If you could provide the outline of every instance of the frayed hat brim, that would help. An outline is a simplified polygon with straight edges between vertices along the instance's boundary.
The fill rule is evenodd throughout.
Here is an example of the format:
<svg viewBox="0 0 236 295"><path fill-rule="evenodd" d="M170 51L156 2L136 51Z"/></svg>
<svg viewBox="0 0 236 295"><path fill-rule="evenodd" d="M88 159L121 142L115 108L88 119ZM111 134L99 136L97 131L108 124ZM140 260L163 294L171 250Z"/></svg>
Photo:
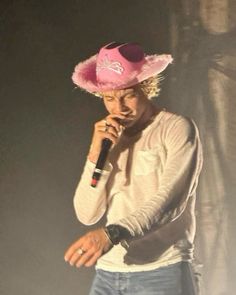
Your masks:
<svg viewBox="0 0 236 295"><path fill-rule="evenodd" d="M98 54L97 54L82 62L81 62L76 66L72 75L72 79L75 85L91 93L100 92L118 89L124 89L130 87L139 83L147 79L160 73L165 70L168 65L173 62L172 56L167 54L157 55L149 55L145 56L145 60L140 70L138 71L133 71L128 80L124 81L121 79L117 79L113 82L105 82L103 83L97 80L96 69L96 63Z"/></svg>

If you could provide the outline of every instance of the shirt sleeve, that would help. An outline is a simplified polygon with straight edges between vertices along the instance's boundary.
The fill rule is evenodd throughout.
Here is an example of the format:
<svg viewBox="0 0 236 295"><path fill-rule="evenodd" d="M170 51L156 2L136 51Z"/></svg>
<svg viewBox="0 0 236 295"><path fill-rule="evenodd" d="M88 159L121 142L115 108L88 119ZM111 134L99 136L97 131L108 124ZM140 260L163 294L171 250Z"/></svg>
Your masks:
<svg viewBox="0 0 236 295"><path fill-rule="evenodd" d="M99 181L95 188L90 185L90 184L95 166L95 164L88 160L87 160L85 164L83 172L81 178L77 187L75 193L73 200L76 215L80 222L86 225L91 225L97 223L101 219L105 212L107 207L107 202L106 191L105 186L113 166L109 163L107 163L105 168Z"/></svg>
<svg viewBox="0 0 236 295"><path fill-rule="evenodd" d="M132 214L116 222L118 224L128 229L132 236L141 236L147 231L151 229L152 225L162 226L178 218L184 210L187 204L188 199L194 194L197 186L198 180L202 165L202 149L197 128L194 122L188 119L181 117L173 124L169 124L163 134L163 144L167 152L167 157L166 162L157 193Z"/></svg>

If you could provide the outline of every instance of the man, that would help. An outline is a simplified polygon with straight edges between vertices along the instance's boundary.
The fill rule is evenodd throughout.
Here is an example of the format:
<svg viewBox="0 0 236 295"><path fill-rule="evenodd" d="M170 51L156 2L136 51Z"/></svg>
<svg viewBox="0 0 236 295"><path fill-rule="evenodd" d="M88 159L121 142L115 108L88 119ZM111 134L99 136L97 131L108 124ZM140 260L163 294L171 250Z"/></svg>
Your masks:
<svg viewBox="0 0 236 295"><path fill-rule="evenodd" d="M88 267L96 264L96 275L91 290L90 295L126 294L149 295L154 294L161 295L196 294L191 274L191 263L193 256L193 243L195 231L195 194L202 163L201 145L197 128L191 120L166 111L155 106L149 99L159 93L159 75L172 61L171 55L145 55L139 45L131 43L121 44L113 42L101 48L98 54L77 65L72 77L75 84L91 93L101 97L108 112L107 116L95 124L94 132L90 149L83 173L77 188L74 199L75 210L78 218L82 223L89 225L97 223L105 213L107 220L106 226L89 232L73 243L65 253L65 260L78 267L83 265ZM100 179L95 187L91 186L91 180L105 137L113 143Z"/></svg>

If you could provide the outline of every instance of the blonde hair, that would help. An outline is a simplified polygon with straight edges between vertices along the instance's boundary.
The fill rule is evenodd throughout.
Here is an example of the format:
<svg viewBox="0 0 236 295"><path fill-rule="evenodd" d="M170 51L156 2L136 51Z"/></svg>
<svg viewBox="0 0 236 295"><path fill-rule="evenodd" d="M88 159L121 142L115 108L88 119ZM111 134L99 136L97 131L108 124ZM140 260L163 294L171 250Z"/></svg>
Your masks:
<svg viewBox="0 0 236 295"><path fill-rule="evenodd" d="M163 79L162 76L158 75L151 77L139 83L139 86L142 91L147 98L150 99L154 97L159 95L160 91L160 81Z"/></svg>
<svg viewBox="0 0 236 295"><path fill-rule="evenodd" d="M151 77L135 85L136 86L138 86L147 98L150 99L154 97L159 95L160 91L160 81L164 79L163 78L161 75L156 75ZM102 98L103 96L101 92L93 92L94 95L98 97Z"/></svg>

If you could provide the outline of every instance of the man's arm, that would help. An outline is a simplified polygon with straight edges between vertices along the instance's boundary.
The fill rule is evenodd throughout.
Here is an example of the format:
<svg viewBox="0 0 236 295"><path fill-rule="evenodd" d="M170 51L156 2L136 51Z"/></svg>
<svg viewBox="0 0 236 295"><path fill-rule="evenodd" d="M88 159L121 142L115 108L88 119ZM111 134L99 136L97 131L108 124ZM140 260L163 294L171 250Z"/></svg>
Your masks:
<svg viewBox="0 0 236 295"><path fill-rule="evenodd" d="M116 222L115 223L128 229L132 236L142 236L146 232L151 229L152 225L162 226L165 224L170 222L179 217L185 208L189 197L193 195L196 189L197 184L202 165L202 150L198 132L195 124L191 121L181 117L173 126L168 126L165 133L164 140L164 144L167 151L167 159L166 163L158 191L151 199L147 201L138 209L132 214Z"/></svg>
<svg viewBox="0 0 236 295"><path fill-rule="evenodd" d="M94 224L99 221L102 217L106 210L107 205L106 200L106 193L105 186L110 174L110 172L112 169L111 165L107 166L106 170L103 171L103 174L96 188L94 188L90 185L91 183L91 179L95 166L96 165L89 160L87 160L84 169L82 176L75 193L73 201L76 214L77 217L83 224L88 225Z"/></svg>
<svg viewBox="0 0 236 295"><path fill-rule="evenodd" d="M90 150L88 156L84 169L82 176L76 190L74 197L74 206L76 213L77 217L83 224L88 225L94 224L100 220L105 212L107 207L107 202L106 191L105 186L112 170L112 165L108 163L105 166L103 170L102 176L100 180L95 188L91 186L91 181L95 166L100 153L103 139L107 138L111 140L113 144L116 144L121 131L121 127L117 120L124 117L120 115L109 115L105 118L95 123L94 127L94 131L91 144Z"/></svg>

